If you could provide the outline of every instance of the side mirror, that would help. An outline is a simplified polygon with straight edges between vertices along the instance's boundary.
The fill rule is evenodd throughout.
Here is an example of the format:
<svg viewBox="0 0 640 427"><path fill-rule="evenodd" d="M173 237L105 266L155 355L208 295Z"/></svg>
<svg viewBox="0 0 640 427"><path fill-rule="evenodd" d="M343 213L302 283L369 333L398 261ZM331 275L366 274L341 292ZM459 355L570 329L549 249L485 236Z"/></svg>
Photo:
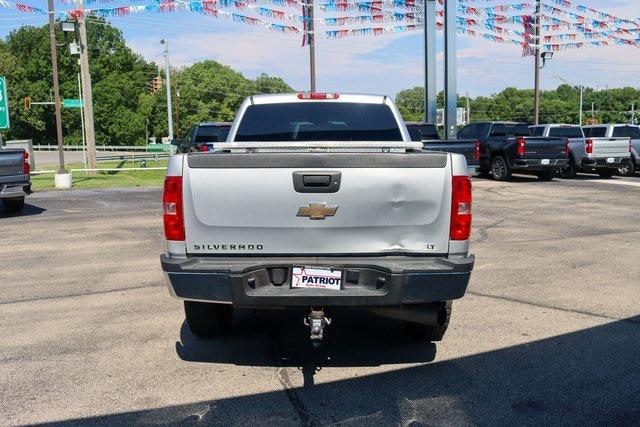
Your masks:
<svg viewBox="0 0 640 427"><path fill-rule="evenodd" d="M171 145L178 147L179 152L184 153L188 153L190 150L189 142L184 140L180 138L175 138L171 141Z"/></svg>

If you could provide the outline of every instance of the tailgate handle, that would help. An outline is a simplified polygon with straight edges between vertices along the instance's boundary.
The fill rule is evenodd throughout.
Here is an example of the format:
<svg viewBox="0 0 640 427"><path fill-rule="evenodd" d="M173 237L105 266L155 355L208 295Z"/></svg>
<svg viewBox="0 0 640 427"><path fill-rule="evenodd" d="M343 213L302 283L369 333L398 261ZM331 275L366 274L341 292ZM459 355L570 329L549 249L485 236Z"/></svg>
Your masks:
<svg viewBox="0 0 640 427"><path fill-rule="evenodd" d="M331 182L331 175L303 175L303 182L306 187L328 187Z"/></svg>
<svg viewBox="0 0 640 427"><path fill-rule="evenodd" d="M341 177L341 172L333 171L311 173L303 171L293 172L293 181L296 192L303 193L334 193L338 191L340 187Z"/></svg>

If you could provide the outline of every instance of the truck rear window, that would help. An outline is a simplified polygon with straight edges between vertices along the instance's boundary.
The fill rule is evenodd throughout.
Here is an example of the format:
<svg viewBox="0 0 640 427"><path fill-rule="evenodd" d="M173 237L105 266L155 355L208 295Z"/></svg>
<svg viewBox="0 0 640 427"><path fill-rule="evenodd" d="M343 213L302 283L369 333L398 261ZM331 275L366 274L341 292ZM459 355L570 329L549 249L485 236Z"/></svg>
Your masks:
<svg viewBox="0 0 640 427"><path fill-rule="evenodd" d="M606 129L606 127L592 127L590 128L583 128L585 136L588 137L605 137Z"/></svg>
<svg viewBox="0 0 640 427"><path fill-rule="evenodd" d="M225 141L229 131L229 126L212 126L202 125L197 128L195 139L194 143L205 143L220 142Z"/></svg>
<svg viewBox="0 0 640 427"><path fill-rule="evenodd" d="M615 126L613 132L613 137L628 137L632 139L640 139L640 127L632 126Z"/></svg>
<svg viewBox="0 0 640 427"><path fill-rule="evenodd" d="M402 137L397 121L388 105L380 104L346 103L327 102L291 103L252 105L247 108L242 118L235 136L235 141L240 142L262 141L279 142L310 141L402 141Z"/></svg>
<svg viewBox="0 0 640 427"><path fill-rule="evenodd" d="M584 136L581 128L576 126L566 126L562 127L553 127L549 129L549 137L555 137L576 138L583 138Z"/></svg>
<svg viewBox="0 0 640 427"><path fill-rule="evenodd" d="M508 124L496 123L492 125L490 135L492 137L508 137L529 136L531 135L528 126L525 124Z"/></svg>

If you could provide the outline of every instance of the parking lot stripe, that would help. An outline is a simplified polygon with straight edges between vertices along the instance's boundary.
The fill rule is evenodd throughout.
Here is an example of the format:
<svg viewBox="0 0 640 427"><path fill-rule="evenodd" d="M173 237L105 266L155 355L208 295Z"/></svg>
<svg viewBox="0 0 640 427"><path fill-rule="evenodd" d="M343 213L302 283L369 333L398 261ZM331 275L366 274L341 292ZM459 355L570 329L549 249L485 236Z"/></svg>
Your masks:
<svg viewBox="0 0 640 427"><path fill-rule="evenodd" d="M590 182L601 184L621 185L625 186L640 187L640 182L634 182L623 180L591 180L588 182L592 183Z"/></svg>

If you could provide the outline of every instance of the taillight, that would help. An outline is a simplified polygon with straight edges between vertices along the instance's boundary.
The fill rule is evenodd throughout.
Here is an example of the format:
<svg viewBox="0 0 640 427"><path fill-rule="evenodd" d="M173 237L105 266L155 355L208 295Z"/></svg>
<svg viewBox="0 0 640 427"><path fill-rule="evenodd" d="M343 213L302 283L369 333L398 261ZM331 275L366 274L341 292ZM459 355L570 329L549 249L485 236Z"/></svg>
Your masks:
<svg viewBox="0 0 640 427"><path fill-rule="evenodd" d="M23 151L23 174L26 175L30 174L30 169L29 156L28 152L26 151L27 150Z"/></svg>
<svg viewBox="0 0 640 427"><path fill-rule="evenodd" d="M479 161L480 159L480 141L477 141L475 147L475 160Z"/></svg>
<svg viewBox="0 0 640 427"><path fill-rule="evenodd" d="M311 100L337 99L339 98L339 94L337 93L330 93L308 92L304 92L297 95L298 99Z"/></svg>
<svg viewBox="0 0 640 427"><path fill-rule="evenodd" d="M451 212L450 235L450 240L468 240L471 232L472 214L472 187L470 178L467 176L453 176L452 185L452 199Z"/></svg>
<svg viewBox="0 0 640 427"><path fill-rule="evenodd" d="M185 235L182 196L182 177L178 176L167 176L164 181L163 204L163 217L165 236L166 240L181 241L185 241Z"/></svg>
<svg viewBox="0 0 640 427"><path fill-rule="evenodd" d="M209 147L205 144L204 144L200 146L199 145L198 150L201 152L207 152L209 151Z"/></svg>
<svg viewBox="0 0 640 427"><path fill-rule="evenodd" d="M585 142L585 150L586 154L593 154L593 140L591 139L586 139Z"/></svg>
<svg viewBox="0 0 640 427"><path fill-rule="evenodd" d="M568 156L570 151L569 146L570 141L569 138L567 138L565 139L564 154Z"/></svg>
<svg viewBox="0 0 640 427"><path fill-rule="evenodd" d="M516 139L517 149L516 151L519 156L524 156L526 152L526 141L524 137L520 137Z"/></svg>

